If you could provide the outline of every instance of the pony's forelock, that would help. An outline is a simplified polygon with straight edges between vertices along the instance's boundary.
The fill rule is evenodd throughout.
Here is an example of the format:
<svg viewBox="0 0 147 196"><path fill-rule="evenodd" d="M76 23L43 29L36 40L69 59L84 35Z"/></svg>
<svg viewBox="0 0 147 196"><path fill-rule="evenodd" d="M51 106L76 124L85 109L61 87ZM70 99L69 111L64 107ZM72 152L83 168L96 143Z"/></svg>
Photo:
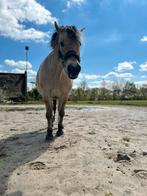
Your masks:
<svg viewBox="0 0 147 196"><path fill-rule="evenodd" d="M79 30L74 26L61 26L60 29L60 32L54 31L56 32L54 32L51 38L51 40L50 44L53 49L58 45L58 43L59 33L62 32L67 32L68 35L71 40L76 41L80 41L81 34Z"/></svg>

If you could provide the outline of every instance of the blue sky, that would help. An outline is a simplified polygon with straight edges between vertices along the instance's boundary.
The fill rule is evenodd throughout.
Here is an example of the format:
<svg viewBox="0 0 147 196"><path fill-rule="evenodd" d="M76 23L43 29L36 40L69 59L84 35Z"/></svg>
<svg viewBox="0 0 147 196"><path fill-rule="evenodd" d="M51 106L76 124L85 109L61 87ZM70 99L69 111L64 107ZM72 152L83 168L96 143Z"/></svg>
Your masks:
<svg viewBox="0 0 147 196"><path fill-rule="evenodd" d="M80 28L85 27L86 29L83 34L83 40L81 49L82 69L81 73L78 79L74 81L74 86L77 87L82 80L86 80L90 88L91 87L99 87L104 79L107 85L111 86L114 81L133 81L138 85L147 84L147 10L147 0L13 0L1 0L0 5L0 71L11 72L23 72L25 68L25 57L24 46L28 44L30 48L29 55L29 62L28 66L29 82L35 81L35 76L40 64L51 50L49 44L50 36L54 30L54 21L57 20L59 24L66 25L74 25Z"/></svg>

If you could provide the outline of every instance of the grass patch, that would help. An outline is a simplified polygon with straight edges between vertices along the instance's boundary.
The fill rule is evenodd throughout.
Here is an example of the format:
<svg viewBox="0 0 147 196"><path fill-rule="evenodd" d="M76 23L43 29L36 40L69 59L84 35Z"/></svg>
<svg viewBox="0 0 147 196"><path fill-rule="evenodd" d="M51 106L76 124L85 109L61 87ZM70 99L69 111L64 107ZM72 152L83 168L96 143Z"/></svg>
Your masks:
<svg viewBox="0 0 147 196"><path fill-rule="evenodd" d="M90 105L109 105L113 106L117 105L126 106L138 106L147 107L147 100L126 100L122 101L118 100L107 100L95 101L91 101L87 100L89 101L68 101L67 106L71 107L71 104L74 108L74 106L79 105L83 106ZM0 106L4 106L2 107L0 107L0 111L20 111L37 110L44 110L45 108L46 107L41 107L41 105L44 105L43 101L28 101L27 103L23 103L7 104L1 104ZM38 105L38 107L34 107L33 105ZM80 106L79 110L82 109ZM9 106L13 106L14 107L9 107ZM25 106L26 104L26 108ZM24 107L21 107L22 106ZM28 106L30 107L27 107Z"/></svg>
<svg viewBox="0 0 147 196"><path fill-rule="evenodd" d="M79 101L73 102L75 101L69 101L68 104L79 105L122 105L137 106L147 106L147 100L126 100L122 101L118 100L103 100L99 101Z"/></svg>
<svg viewBox="0 0 147 196"><path fill-rule="evenodd" d="M0 111L7 111L5 112L14 111L28 111L35 110L36 111L43 110L46 108L43 108L39 107L41 108L31 107L26 108L16 107L12 108L6 107L2 107L1 109L0 107Z"/></svg>

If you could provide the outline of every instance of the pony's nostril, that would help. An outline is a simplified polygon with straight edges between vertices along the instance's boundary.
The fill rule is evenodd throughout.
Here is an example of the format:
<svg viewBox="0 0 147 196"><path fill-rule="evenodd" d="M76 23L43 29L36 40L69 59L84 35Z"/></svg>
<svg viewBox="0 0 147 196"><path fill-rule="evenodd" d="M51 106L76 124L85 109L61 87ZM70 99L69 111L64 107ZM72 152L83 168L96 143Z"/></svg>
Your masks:
<svg viewBox="0 0 147 196"><path fill-rule="evenodd" d="M76 71L78 74L81 70L81 66L78 64L76 67Z"/></svg>
<svg viewBox="0 0 147 196"><path fill-rule="evenodd" d="M71 73L74 71L74 68L72 64L70 64L67 69L68 69L68 72Z"/></svg>
<svg viewBox="0 0 147 196"><path fill-rule="evenodd" d="M74 75L78 75L81 69L80 65L79 64L75 65L74 64L70 64L67 69L69 74Z"/></svg>

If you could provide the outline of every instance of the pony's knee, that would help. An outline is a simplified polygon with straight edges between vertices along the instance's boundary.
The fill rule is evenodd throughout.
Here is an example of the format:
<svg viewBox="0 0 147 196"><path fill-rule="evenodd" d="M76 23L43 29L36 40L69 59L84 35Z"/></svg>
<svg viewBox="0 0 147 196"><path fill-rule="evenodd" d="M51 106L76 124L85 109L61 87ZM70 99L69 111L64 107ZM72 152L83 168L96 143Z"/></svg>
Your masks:
<svg viewBox="0 0 147 196"><path fill-rule="evenodd" d="M59 111L59 116L63 117L65 115L65 111L64 110L60 110L62 111Z"/></svg>
<svg viewBox="0 0 147 196"><path fill-rule="evenodd" d="M48 119L49 121L52 117L52 112L51 111L47 111L46 114L47 121Z"/></svg>

